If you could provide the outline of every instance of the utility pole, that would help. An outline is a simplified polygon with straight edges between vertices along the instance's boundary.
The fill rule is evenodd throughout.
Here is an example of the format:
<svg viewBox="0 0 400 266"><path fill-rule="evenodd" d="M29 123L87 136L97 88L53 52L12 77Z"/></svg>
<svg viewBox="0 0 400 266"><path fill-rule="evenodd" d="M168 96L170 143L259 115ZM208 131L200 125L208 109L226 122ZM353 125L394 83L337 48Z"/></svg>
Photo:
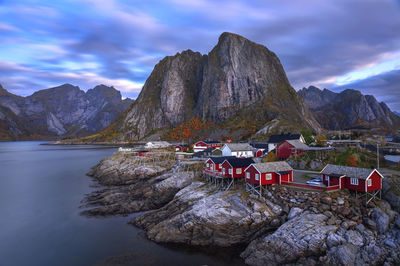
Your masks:
<svg viewBox="0 0 400 266"><path fill-rule="evenodd" d="M377 168L379 171L379 142L377 142Z"/></svg>

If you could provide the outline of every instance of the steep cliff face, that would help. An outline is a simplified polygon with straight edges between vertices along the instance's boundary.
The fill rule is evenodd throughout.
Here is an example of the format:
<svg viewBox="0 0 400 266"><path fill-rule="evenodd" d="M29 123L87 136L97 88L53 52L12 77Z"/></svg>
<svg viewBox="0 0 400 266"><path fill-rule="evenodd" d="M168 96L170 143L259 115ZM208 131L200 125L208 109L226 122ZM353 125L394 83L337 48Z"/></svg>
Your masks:
<svg viewBox="0 0 400 266"><path fill-rule="evenodd" d="M331 130L358 128L363 129L369 129L378 128L388 131L392 131L400 128L400 118L394 114L384 102L379 103L373 95L363 95L360 91L348 89L339 93L335 93L326 89L322 90L315 87L310 87L301 89L298 93L306 102L320 124L327 129L333 129Z"/></svg>
<svg viewBox="0 0 400 266"><path fill-rule="evenodd" d="M304 128L319 130L319 126L310 113L302 100L291 86L277 56L265 47L250 41L238 35L230 33L223 33L220 37L218 43L207 56L188 50L173 56L166 57L157 64L145 84L139 96L128 113L109 128L110 132L121 132L116 138L128 140L139 140L161 129L166 129L175 127L188 119L199 118L204 121L210 121L220 124L236 116L254 116L263 125L275 118L295 129ZM279 125L275 130L279 131Z"/></svg>
<svg viewBox="0 0 400 266"><path fill-rule="evenodd" d="M5 139L26 139L53 138L57 136L81 136L91 134L104 128L110 124L119 115L127 109L132 102L130 99L122 100L120 92L111 87L100 85L86 92L86 93L75 86L68 84L49 89L39 91L27 97L21 97L7 92L4 88L0 87L0 104L3 115L0 118L2 121L1 128Z"/></svg>

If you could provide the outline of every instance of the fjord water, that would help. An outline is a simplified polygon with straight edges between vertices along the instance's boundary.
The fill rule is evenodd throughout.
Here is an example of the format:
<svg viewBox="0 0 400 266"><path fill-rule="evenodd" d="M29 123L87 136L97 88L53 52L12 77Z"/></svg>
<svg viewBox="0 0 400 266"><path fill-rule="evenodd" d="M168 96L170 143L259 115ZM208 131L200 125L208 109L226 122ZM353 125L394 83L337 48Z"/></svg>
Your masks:
<svg viewBox="0 0 400 266"><path fill-rule="evenodd" d="M122 217L118 216L97 218L90 218L80 215L80 210L81 201L87 193L99 188L94 181L85 175L101 158L112 155L117 149L97 146L46 146L34 142L0 142L0 265L90 265L100 263L110 262L109 257L119 256L115 259L119 262L126 260L136 265L172 265L200 265L204 264L213 265L229 264L233 262L217 256L210 255L192 250L188 252L181 249L173 249L158 245L146 239L143 231L127 224L129 217ZM127 255L120 257L121 253Z"/></svg>

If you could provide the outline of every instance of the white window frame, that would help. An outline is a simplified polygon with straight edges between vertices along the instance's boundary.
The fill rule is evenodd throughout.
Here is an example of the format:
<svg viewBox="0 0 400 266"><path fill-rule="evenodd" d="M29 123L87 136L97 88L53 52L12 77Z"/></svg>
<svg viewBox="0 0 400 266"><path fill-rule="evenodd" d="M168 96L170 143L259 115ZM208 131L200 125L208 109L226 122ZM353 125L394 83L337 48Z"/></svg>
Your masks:
<svg viewBox="0 0 400 266"><path fill-rule="evenodd" d="M358 178L350 178L350 183L351 185L355 185L358 186L359 182L358 183Z"/></svg>
<svg viewBox="0 0 400 266"><path fill-rule="evenodd" d="M258 182L259 178L259 173L256 173L255 176L255 180L257 180Z"/></svg>
<svg viewBox="0 0 400 266"><path fill-rule="evenodd" d="M329 180L329 176L327 174L325 177L325 181L328 181Z"/></svg>
<svg viewBox="0 0 400 266"><path fill-rule="evenodd" d="M233 173L232 168L229 168L228 173L231 174Z"/></svg>
<svg viewBox="0 0 400 266"><path fill-rule="evenodd" d="M246 172L246 178L249 179L250 179L250 173L248 172Z"/></svg>
<svg viewBox="0 0 400 266"><path fill-rule="evenodd" d="M225 168L222 168L222 173L225 174Z"/></svg>
<svg viewBox="0 0 400 266"><path fill-rule="evenodd" d="M368 179L367 181L367 185L368 187L372 186L372 179Z"/></svg>
<svg viewBox="0 0 400 266"><path fill-rule="evenodd" d="M209 168L209 163L208 164L207 162L206 167Z"/></svg>
<svg viewBox="0 0 400 266"><path fill-rule="evenodd" d="M236 174L241 174L242 172L242 168L237 168L236 170Z"/></svg>
<svg viewBox="0 0 400 266"><path fill-rule="evenodd" d="M266 176L266 180L272 180L272 174L271 173L267 173Z"/></svg>

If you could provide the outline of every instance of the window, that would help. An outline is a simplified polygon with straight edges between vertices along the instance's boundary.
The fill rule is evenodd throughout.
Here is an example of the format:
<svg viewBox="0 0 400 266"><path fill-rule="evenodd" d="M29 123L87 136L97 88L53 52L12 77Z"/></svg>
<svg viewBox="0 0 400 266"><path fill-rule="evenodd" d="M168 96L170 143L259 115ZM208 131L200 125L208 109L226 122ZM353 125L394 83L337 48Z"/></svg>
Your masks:
<svg viewBox="0 0 400 266"><path fill-rule="evenodd" d="M209 167L209 163L207 163L206 165L207 169Z"/></svg>
<svg viewBox="0 0 400 266"><path fill-rule="evenodd" d="M325 176L325 180L328 181L329 177L330 176Z"/></svg>
<svg viewBox="0 0 400 266"><path fill-rule="evenodd" d="M241 168L237 168L239 169L236 169L236 174L241 174L242 173L242 169Z"/></svg>
<svg viewBox="0 0 400 266"><path fill-rule="evenodd" d="M372 181L373 180L369 179L367 181L367 186L372 186Z"/></svg>
<svg viewBox="0 0 400 266"><path fill-rule="evenodd" d="M225 174L225 168L223 168L222 171L223 174Z"/></svg>
<svg viewBox="0 0 400 266"><path fill-rule="evenodd" d="M350 180L350 184L353 185L358 185L358 179L356 178L351 178Z"/></svg>
<svg viewBox="0 0 400 266"><path fill-rule="evenodd" d="M250 173L248 171L246 174L246 178L249 179L250 179Z"/></svg>
<svg viewBox="0 0 400 266"><path fill-rule="evenodd" d="M257 174L259 173L255 174L255 179L258 180L259 180L259 174Z"/></svg>
<svg viewBox="0 0 400 266"><path fill-rule="evenodd" d="M229 172L229 174L232 174L232 169L230 167Z"/></svg>
<svg viewBox="0 0 400 266"><path fill-rule="evenodd" d="M266 174L266 180L272 180L272 174Z"/></svg>

